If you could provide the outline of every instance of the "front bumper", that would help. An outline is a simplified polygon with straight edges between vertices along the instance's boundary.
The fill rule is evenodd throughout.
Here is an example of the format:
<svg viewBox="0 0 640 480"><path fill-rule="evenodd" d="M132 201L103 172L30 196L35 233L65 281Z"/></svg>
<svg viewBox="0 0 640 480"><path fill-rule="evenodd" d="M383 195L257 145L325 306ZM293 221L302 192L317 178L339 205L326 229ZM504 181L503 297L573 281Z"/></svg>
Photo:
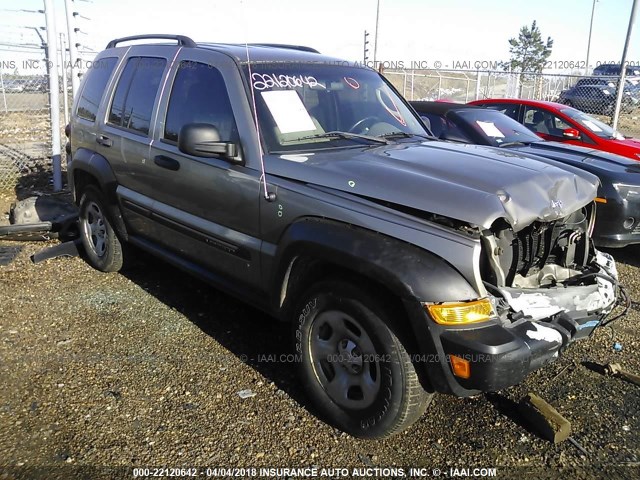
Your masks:
<svg viewBox="0 0 640 480"><path fill-rule="evenodd" d="M436 368L432 361L425 371L433 390L464 397L490 391L496 391L519 383L531 372L555 360L574 341L587 337L615 306L618 294L616 265L609 255L598 252L597 259L603 276L592 286L561 287L553 289L519 290L520 297L515 296L514 289L501 289L511 293L510 305L515 312L519 312L520 318L514 321L497 319L484 323L462 327L447 327L439 325L428 319L435 355L432 360L439 364ZM467 379L454 375L451 363L451 355L468 361L470 374Z"/></svg>
<svg viewBox="0 0 640 480"><path fill-rule="evenodd" d="M613 199L608 199L606 204L598 203L597 207L596 220L592 238L596 246L602 248L621 248L628 245L640 243L640 198L629 201L620 202ZM633 221L627 229L624 225L625 221L631 222L631 218Z"/></svg>
<svg viewBox="0 0 640 480"><path fill-rule="evenodd" d="M579 339L587 337L601 321L601 316L591 316L575 320L564 314L558 314L545 321L535 321L527 320L515 323L507 328L497 323L473 330L461 331L446 331L441 334L440 339L445 359L449 359L451 354L469 361L471 376L466 379L448 375L450 393L462 396L467 396L482 392L495 391L518 384L530 373L555 360L570 344Z"/></svg>

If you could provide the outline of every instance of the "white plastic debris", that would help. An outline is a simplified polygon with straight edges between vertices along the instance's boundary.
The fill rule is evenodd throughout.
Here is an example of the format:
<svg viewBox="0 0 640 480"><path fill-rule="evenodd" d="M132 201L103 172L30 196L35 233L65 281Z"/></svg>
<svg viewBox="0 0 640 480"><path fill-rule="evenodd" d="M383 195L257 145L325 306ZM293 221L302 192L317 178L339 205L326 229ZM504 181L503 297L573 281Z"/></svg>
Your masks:
<svg viewBox="0 0 640 480"><path fill-rule="evenodd" d="M237 392L238 396L242 399L245 399L254 397L257 395L256 392L255 392L250 389L245 389Z"/></svg>

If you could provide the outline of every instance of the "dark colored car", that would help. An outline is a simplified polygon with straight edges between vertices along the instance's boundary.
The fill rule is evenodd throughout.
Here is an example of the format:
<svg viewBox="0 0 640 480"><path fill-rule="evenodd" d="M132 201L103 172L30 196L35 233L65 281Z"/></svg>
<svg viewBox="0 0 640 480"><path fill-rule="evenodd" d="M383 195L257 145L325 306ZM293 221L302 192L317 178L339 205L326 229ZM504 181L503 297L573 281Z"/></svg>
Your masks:
<svg viewBox="0 0 640 480"><path fill-rule="evenodd" d="M592 76L594 77L580 78L571 88L571 89L579 87L590 86L596 86L607 89L615 92L619 79L614 77ZM637 98L639 93L640 85L637 81L626 78L625 81L625 94Z"/></svg>
<svg viewBox="0 0 640 480"><path fill-rule="evenodd" d="M561 92L558 99L558 103L573 107L587 113L598 114L610 116L614 113L616 98L616 86L600 85L593 85L587 85L575 86ZM626 87L621 102L621 112L631 113L637 107L638 101L631 93Z"/></svg>
<svg viewBox="0 0 640 480"><path fill-rule="evenodd" d="M614 308L619 290L614 258L594 249L590 236L598 179L587 172L573 173L527 156L486 147L457 145L432 139L417 114L380 73L299 46L198 43L184 36L152 35L114 40L96 58L75 99L71 118L69 178L79 209L80 233L88 261L103 272L121 269L129 242L202 278L275 317L291 323L292 341L304 391L329 421L355 436L373 438L401 432L422 415L436 391L463 396L501 389L521 381L530 372L556 359L572 341L588 336ZM166 43L127 44L160 38Z"/></svg>
<svg viewBox="0 0 640 480"><path fill-rule="evenodd" d="M485 106L502 112L525 126L544 139L559 142L600 150L624 156L636 160L640 160L640 140L630 137L626 137L603 122L583 112L559 103L533 100L517 99L487 99L469 102L469 105Z"/></svg>
<svg viewBox="0 0 640 480"><path fill-rule="evenodd" d="M640 163L613 154L556 142L545 141L511 118L495 110L479 107L449 103L431 102L410 102L430 128L434 135L441 139L458 142L492 146L519 152L537 155L551 160L553 164L562 164L572 168L579 168L598 176L601 184L598 193L598 208L593 236L596 245L604 247L623 247L630 244L640 243Z"/></svg>

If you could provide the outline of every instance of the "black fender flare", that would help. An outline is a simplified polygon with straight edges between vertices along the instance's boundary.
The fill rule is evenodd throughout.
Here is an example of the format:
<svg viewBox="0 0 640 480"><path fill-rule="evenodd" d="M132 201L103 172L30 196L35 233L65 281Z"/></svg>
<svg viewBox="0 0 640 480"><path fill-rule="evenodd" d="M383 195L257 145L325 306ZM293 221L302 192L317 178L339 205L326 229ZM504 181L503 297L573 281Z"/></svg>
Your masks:
<svg viewBox="0 0 640 480"><path fill-rule="evenodd" d="M110 216L117 233L122 239L127 240L128 236L126 226L120 209L116 191L118 185L116 177L107 159L101 155L87 149L79 148L73 155L72 160L69 165L69 179L75 202L81 201L77 196L75 177L78 172L83 172L94 177L97 181L99 187L105 197Z"/></svg>
<svg viewBox="0 0 640 480"><path fill-rule="evenodd" d="M110 203L117 204L117 199L115 193L117 186L117 182L116 177L107 159L101 155L87 149L79 148L73 155L69 168L72 183L75 191L75 183L74 178L77 171L82 171L94 177L98 182L99 186Z"/></svg>
<svg viewBox="0 0 640 480"><path fill-rule="evenodd" d="M287 286L288 274L298 256L308 256L331 263L359 274L387 287L394 295L403 300L412 300L420 302L456 302L477 299L480 295L455 268L440 257L416 246L380 233L340 222L318 218L306 218L293 223L286 231L279 242L275 263L276 267L272 284L272 297L286 303L282 293Z"/></svg>

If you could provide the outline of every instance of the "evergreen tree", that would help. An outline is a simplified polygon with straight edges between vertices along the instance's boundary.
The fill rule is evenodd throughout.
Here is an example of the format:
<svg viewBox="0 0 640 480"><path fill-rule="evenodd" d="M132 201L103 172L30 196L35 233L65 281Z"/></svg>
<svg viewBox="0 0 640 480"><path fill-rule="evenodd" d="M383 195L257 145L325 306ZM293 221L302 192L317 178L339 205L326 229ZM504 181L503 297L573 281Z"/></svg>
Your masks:
<svg viewBox="0 0 640 480"><path fill-rule="evenodd" d="M541 73L547 60L551 54L553 45L553 41L550 36L544 43L539 27L538 29L535 19L530 27L524 25L520 30L518 37L509 39L511 59L504 66L514 72L527 73Z"/></svg>

